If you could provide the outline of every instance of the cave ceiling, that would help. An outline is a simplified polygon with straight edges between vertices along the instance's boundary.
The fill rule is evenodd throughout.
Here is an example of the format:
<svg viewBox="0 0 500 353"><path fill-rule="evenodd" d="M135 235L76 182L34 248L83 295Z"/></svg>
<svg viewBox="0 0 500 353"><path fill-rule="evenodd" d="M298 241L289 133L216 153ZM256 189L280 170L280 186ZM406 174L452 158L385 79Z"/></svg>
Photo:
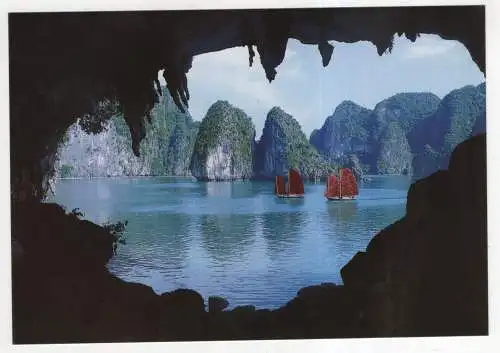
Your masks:
<svg viewBox="0 0 500 353"><path fill-rule="evenodd" d="M485 74L485 6L437 6L431 7L329 8L303 9L170 11L59 13L17 13L9 15L9 46L11 129L11 148L13 168L41 161L54 153L61 135L80 116L96 113L97 103L105 99L116 102L130 128L134 153L138 155L140 142L145 136L144 119L154 105L161 90L158 80L158 70L163 70L168 89L180 109L187 108L190 99L186 74L192 66L194 56L239 46L248 46L250 66L258 64L253 58L257 51L266 77L271 82L280 71L276 69L284 59L288 39L293 38L304 44L318 46L318 59L325 65L335 65L334 50L331 41L350 43L368 41L374 44L379 55L391 52L394 35L404 35L414 42L419 34L437 34L443 39L460 41L468 50L474 62Z"/></svg>

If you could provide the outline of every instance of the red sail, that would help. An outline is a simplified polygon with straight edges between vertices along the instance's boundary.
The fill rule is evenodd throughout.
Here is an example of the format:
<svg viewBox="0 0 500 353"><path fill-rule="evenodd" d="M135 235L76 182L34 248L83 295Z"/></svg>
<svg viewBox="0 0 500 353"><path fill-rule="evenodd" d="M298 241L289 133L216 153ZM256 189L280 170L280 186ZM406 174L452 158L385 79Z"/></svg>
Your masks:
<svg viewBox="0 0 500 353"><path fill-rule="evenodd" d="M355 176L352 173L349 169L345 168L340 171L341 175L341 192L342 196L352 197L358 195L358 188Z"/></svg>
<svg viewBox="0 0 500 353"><path fill-rule="evenodd" d="M283 176L276 176L275 185L275 193L279 195L281 195L285 194L285 180Z"/></svg>
<svg viewBox="0 0 500 353"><path fill-rule="evenodd" d="M296 169L291 169L289 172L289 179L288 183L289 187L288 193L291 194L301 195L304 194L304 184L301 177L299 173Z"/></svg>
<svg viewBox="0 0 500 353"><path fill-rule="evenodd" d="M325 194L325 196L330 197L340 197L340 193L339 182L336 176L334 175L330 175L332 176L328 176L327 183L327 190Z"/></svg>

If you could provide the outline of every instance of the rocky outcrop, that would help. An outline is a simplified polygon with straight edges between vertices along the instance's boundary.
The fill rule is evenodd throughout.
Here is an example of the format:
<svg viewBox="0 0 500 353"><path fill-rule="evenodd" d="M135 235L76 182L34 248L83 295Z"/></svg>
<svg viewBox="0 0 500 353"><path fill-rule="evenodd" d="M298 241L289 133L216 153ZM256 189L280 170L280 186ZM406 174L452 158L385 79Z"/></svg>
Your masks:
<svg viewBox="0 0 500 353"><path fill-rule="evenodd" d="M412 161L413 157L407 140L403 130L397 122L390 122L381 134L378 149L378 156L376 166L377 174L387 174L408 175L412 175Z"/></svg>
<svg viewBox="0 0 500 353"><path fill-rule="evenodd" d="M443 98L435 114L430 118L419 123L411 134L410 139L418 140L421 143L412 148L415 158L413 162L413 168L418 176L425 176L434 171L440 168L445 168L448 164L451 152L457 145L472 136L486 132L485 127L486 112L485 83L475 87L470 85L452 91Z"/></svg>
<svg viewBox="0 0 500 353"><path fill-rule="evenodd" d="M315 130L311 133L310 142L328 162L350 168L350 156L356 156L359 161L358 175L361 171L374 174L406 174L420 177L429 175L447 165L451 150L460 142L471 136L485 133L485 83L476 87L468 86L452 91L441 101L436 95L429 93L403 93L397 94L377 104L372 112L350 101L342 102L336 109L333 115L327 118L321 129Z"/></svg>
<svg viewBox="0 0 500 353"><path fill-rule="evenodd" d="M327 118L321 129L314 131L311 135L310 142L329 163L338 163L340 159L350 154L355 154L363 163L370 153L368 141L370 131L371 115L371 111L351 101L343 101L335 110L333 114Z"/></svg>
<svg viewBox="0 0 500 353"><path fill-rule="evenodd" d="M191 160L190 169L193 176L200 180L229 180L248 179L253 177L253 158L255 139L255 128L250 118L240 109L234 107L226 101L216 101L209 109L200 126Z"/></svg>
<svg viewBox="0 0 500 353"><path fill-rule="evenodd" d="M104 131L96 135L88 134L83 130L78 122L70 127L66 134L65 140L58 152L58 159L55 164L55 172L54 177L71 178L80 177L84 178L101 177L132 176L136 176L151 175L151 166L146 164L140 159L134 155L130 147L130 140L125 136L121 136L117 131L117 126L111 122L123 118L117 117L106 124Z"/></svg>
<svg viewBox="0 0 500 353"><path fill-rule="evenodd" d="M377 104L373 111L370 135L370 143L373 154L366 163L370 165L372 173L383 174L412 174L412 151L421 142L417 139L412 138L412 132L417 124L428 119L434 115L438 107L440 100L436 95L429 93L399 93Z"/></svg>
<svg viewBox="0 0 500 353"><path fill-rule="evenodd" d="M87 132L87 120L81 119L69 128L58 150L58 158L55 164L55 177L104 177L158 175L183 176L190 175L189 168L189 162L193 151L199 123L193 121L189 114L180 112L167 92L151 112L151 122L146 126L147 136L140 146L141 156L135 156L130 146L131 136L123 117L118 115L103 123L103 130L95 134Z"/></svg>
<svg viewBox="0 0 500 353"><path fill-rule="evenodd" d="M347 156L347 160L342 164L344 166L352 171L358 181L365 179L365 177L366 167L362 165L361 164L358 157L354 154L351 154Z"/></svg>
<svg viewBox="0 0 500 353"><path fill-rule="evenodd" d="M437 109L440 100L436 95L429 93L400 93L382 101L371 111L350 101L344 101L336 108L334 114L327 118L322 128L314 131L311 135L310 141L327 161L341 165L346 167L350 155L355 155L359 161L358 174L361 170L376 174L412 174L412 148L421 142L411 133L419 123L433 116Z"/></svg>
<svg viewBox="0 0 500 353"><path fill-rule="evenodd" d="M373 329L375 335L403 336L428 335L483 335L488 333L488 311L486 203L486 143L485 134L470 139L458 146L452 154L448 170L438 172L413 184L408 192L407 211L405 217L382 231L371 240L365 252L358 253L341 271L345 287L351 289L354 296L359 296L363 306L360 310L367 325Z"/></svg>
<svg viewBox="0 0 500 353"><path fill-rule="evenodd" d="M255 166L255 174L257 178L268 179L272 179L277 175L283 175L287 173L289 169L294 168L298 169L304 178L314 178L325 177L328 173L333 171L333 167L324 161L319 154L311 145L303 132L297 120L278 107L273 107L267 115L262 135L256 147Z"/></svg>

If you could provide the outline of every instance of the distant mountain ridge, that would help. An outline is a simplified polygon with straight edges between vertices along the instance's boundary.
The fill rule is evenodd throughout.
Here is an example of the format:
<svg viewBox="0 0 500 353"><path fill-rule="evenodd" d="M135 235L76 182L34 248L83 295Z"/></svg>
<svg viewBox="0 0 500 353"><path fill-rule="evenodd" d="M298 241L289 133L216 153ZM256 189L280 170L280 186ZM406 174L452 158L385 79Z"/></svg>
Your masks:
<svg viewBox="0 0 500 353"><path fill-rule="evenodd" d="M423 177L440 168L445 168L452 150L456 145L472 136L486 131L486 116L485 101L486 87L484 82L477 86L469 85L452 91L442 99L431 93L399 93L378 103L372 111L362 107L350 101L341 102L331 117L327 118L321 129L312 131L310 142L326 160L334 163L350 155L356 155L367 172L374 174L407 174ZM349 143L354 140L356 144Z"/></svg>
<svg viewBox="0 0 500 353"><path fill-rule="evenodd" d="M260 140L255 141L256 131L251 118L242 110L223 100L214 102L201 122L194 121L188 113L180 113L167 92L154 109L146 138L141 145L141 158L136 158L131 152L128 128L121 117L112 118L106 131L99 135L88 135L75 125L67 132L67 140L61 146L56 167L58 176L78 176L82 177L134 175L191 175L202 180L270 179L285 173L290 168L298 168L305 178L313 179L325 177L342 166L352 168L360 179L364 173L425 176L447 165L451 152L456 145L472 136L486 132L486 84L475 86L469 85L452 91L442 99L431 93L399 93L379 102L372 111L349 100L340 103L319 129L314 130L308 139L295 118L279 107L274 107L268 112Z"/></svg>

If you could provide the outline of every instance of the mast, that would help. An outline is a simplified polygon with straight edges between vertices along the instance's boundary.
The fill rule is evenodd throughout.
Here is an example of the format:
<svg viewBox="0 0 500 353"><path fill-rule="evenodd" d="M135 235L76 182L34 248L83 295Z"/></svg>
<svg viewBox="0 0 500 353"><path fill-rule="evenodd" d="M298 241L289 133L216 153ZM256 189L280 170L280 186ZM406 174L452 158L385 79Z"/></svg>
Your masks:
<svg viewBox="0 0 500 353"><path fill-rule="evenodd" d="M342 179L343 169L341 169L339 173L339 196L341 200L342 197Z"/></svg>
<svg viewBox="0 0 500 353"><path fill-rule="evenodd" d="M291 184L291 173L289 169L288 173L288 177L287 188L285 190L286 193L289 194L290 194Z"/></svg>

